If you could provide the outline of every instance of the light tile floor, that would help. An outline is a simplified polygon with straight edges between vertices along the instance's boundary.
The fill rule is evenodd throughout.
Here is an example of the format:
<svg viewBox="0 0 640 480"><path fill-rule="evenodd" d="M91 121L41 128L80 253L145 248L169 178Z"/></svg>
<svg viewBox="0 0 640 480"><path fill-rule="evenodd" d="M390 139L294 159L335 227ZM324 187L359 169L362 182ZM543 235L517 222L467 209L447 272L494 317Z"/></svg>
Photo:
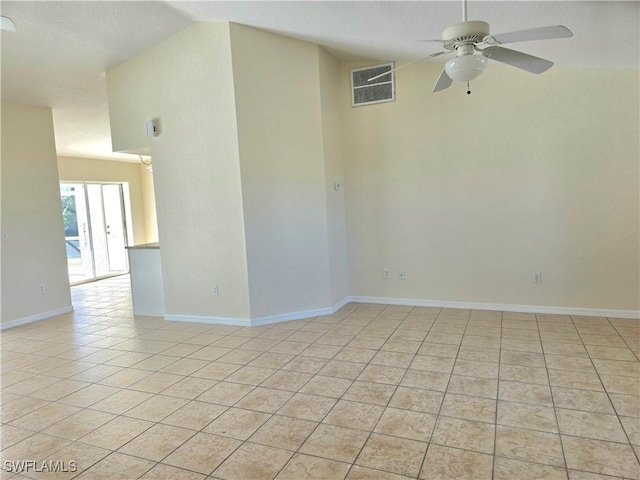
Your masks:
<svg viewBox="0 0 640 480"><path fill-rule="evenodd" d="M72 288L74 313L2 332L2 478L157 479L406 479L585 479L640 478L640 322L636 320L395 306L350 304L333 315L252 328L169 322L159 319L133 317L127 276ZM20 476L6 471L19 460L50 461L77 462L77 472L52 474L31 469Z"/></svg>

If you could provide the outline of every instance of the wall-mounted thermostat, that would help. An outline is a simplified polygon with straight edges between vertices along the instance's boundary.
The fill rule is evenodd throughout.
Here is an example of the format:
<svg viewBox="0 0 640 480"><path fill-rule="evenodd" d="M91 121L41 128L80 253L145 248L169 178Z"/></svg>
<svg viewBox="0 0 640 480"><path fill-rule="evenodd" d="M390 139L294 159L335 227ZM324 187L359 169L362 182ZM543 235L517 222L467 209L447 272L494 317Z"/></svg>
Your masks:
<svg viewBox="0 0 640 480"><path fill-rule="evenodd" d="M158 137L160 133L159 127L159 123L158 119L147 120L146 124L147 136L150 137Z"/></svg>

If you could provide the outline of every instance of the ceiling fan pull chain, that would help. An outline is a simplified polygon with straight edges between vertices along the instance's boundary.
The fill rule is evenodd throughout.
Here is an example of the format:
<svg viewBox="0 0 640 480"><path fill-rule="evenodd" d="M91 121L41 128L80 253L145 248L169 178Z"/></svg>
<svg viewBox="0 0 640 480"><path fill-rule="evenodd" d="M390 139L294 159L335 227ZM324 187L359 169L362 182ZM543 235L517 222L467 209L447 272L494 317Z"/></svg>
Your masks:
<svg viewBox="0 0 640 480"><path fill-rule="evenodd" d="M469 95L471 94L469 82L467 80L467 92L465 92Z"/></svg>

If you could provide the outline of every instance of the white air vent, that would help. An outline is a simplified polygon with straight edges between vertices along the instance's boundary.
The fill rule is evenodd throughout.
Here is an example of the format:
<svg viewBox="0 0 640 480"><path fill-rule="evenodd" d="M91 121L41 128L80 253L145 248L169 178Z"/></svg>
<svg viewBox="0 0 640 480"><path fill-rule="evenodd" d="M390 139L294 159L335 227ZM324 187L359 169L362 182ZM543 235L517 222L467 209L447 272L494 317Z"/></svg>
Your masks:
<svg viewBox="0 0 640 480"><path fill-rule="evenodd" d="M352 106L358 106L395 101L395 92L394 75L391 71L395 67L393 63L351 70ZM372 81L367 80L386 72L390 72L388 75L384 75Z"/></svg>

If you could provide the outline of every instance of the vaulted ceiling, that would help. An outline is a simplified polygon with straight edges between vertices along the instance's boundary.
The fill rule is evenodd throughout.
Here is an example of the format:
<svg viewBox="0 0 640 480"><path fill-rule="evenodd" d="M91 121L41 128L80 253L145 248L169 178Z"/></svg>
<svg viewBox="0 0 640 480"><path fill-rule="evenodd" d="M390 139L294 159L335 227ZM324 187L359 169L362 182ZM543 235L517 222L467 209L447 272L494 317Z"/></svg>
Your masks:
<svg viewBox="0 0 640 480"><path fill-rule="evenodd" d="M230 21L321 44L340 59L357 59L409 61L426 56L438 50L438 44L421 43L417 40L439 38L444 27L462 21L462 1L436 1L284 1L232 2L218 1L3 1L0 5L1 14L11 17L17 25L18 33L2 32L1 43L2 100L49 107L53 109L58 154L62 155L137 161L137 157L111 153L110 134L104 71L196 22L203 21ZM492 33L500 33L540 26L562 24L568 26L575 35L570 39L534 42L518 45L519 50L549 59L562 66L622 69L640 69L640 1L486 1L468 0L468 18L490 22ZM429 61L440 62L445 61L437 58Z"/></svg>

